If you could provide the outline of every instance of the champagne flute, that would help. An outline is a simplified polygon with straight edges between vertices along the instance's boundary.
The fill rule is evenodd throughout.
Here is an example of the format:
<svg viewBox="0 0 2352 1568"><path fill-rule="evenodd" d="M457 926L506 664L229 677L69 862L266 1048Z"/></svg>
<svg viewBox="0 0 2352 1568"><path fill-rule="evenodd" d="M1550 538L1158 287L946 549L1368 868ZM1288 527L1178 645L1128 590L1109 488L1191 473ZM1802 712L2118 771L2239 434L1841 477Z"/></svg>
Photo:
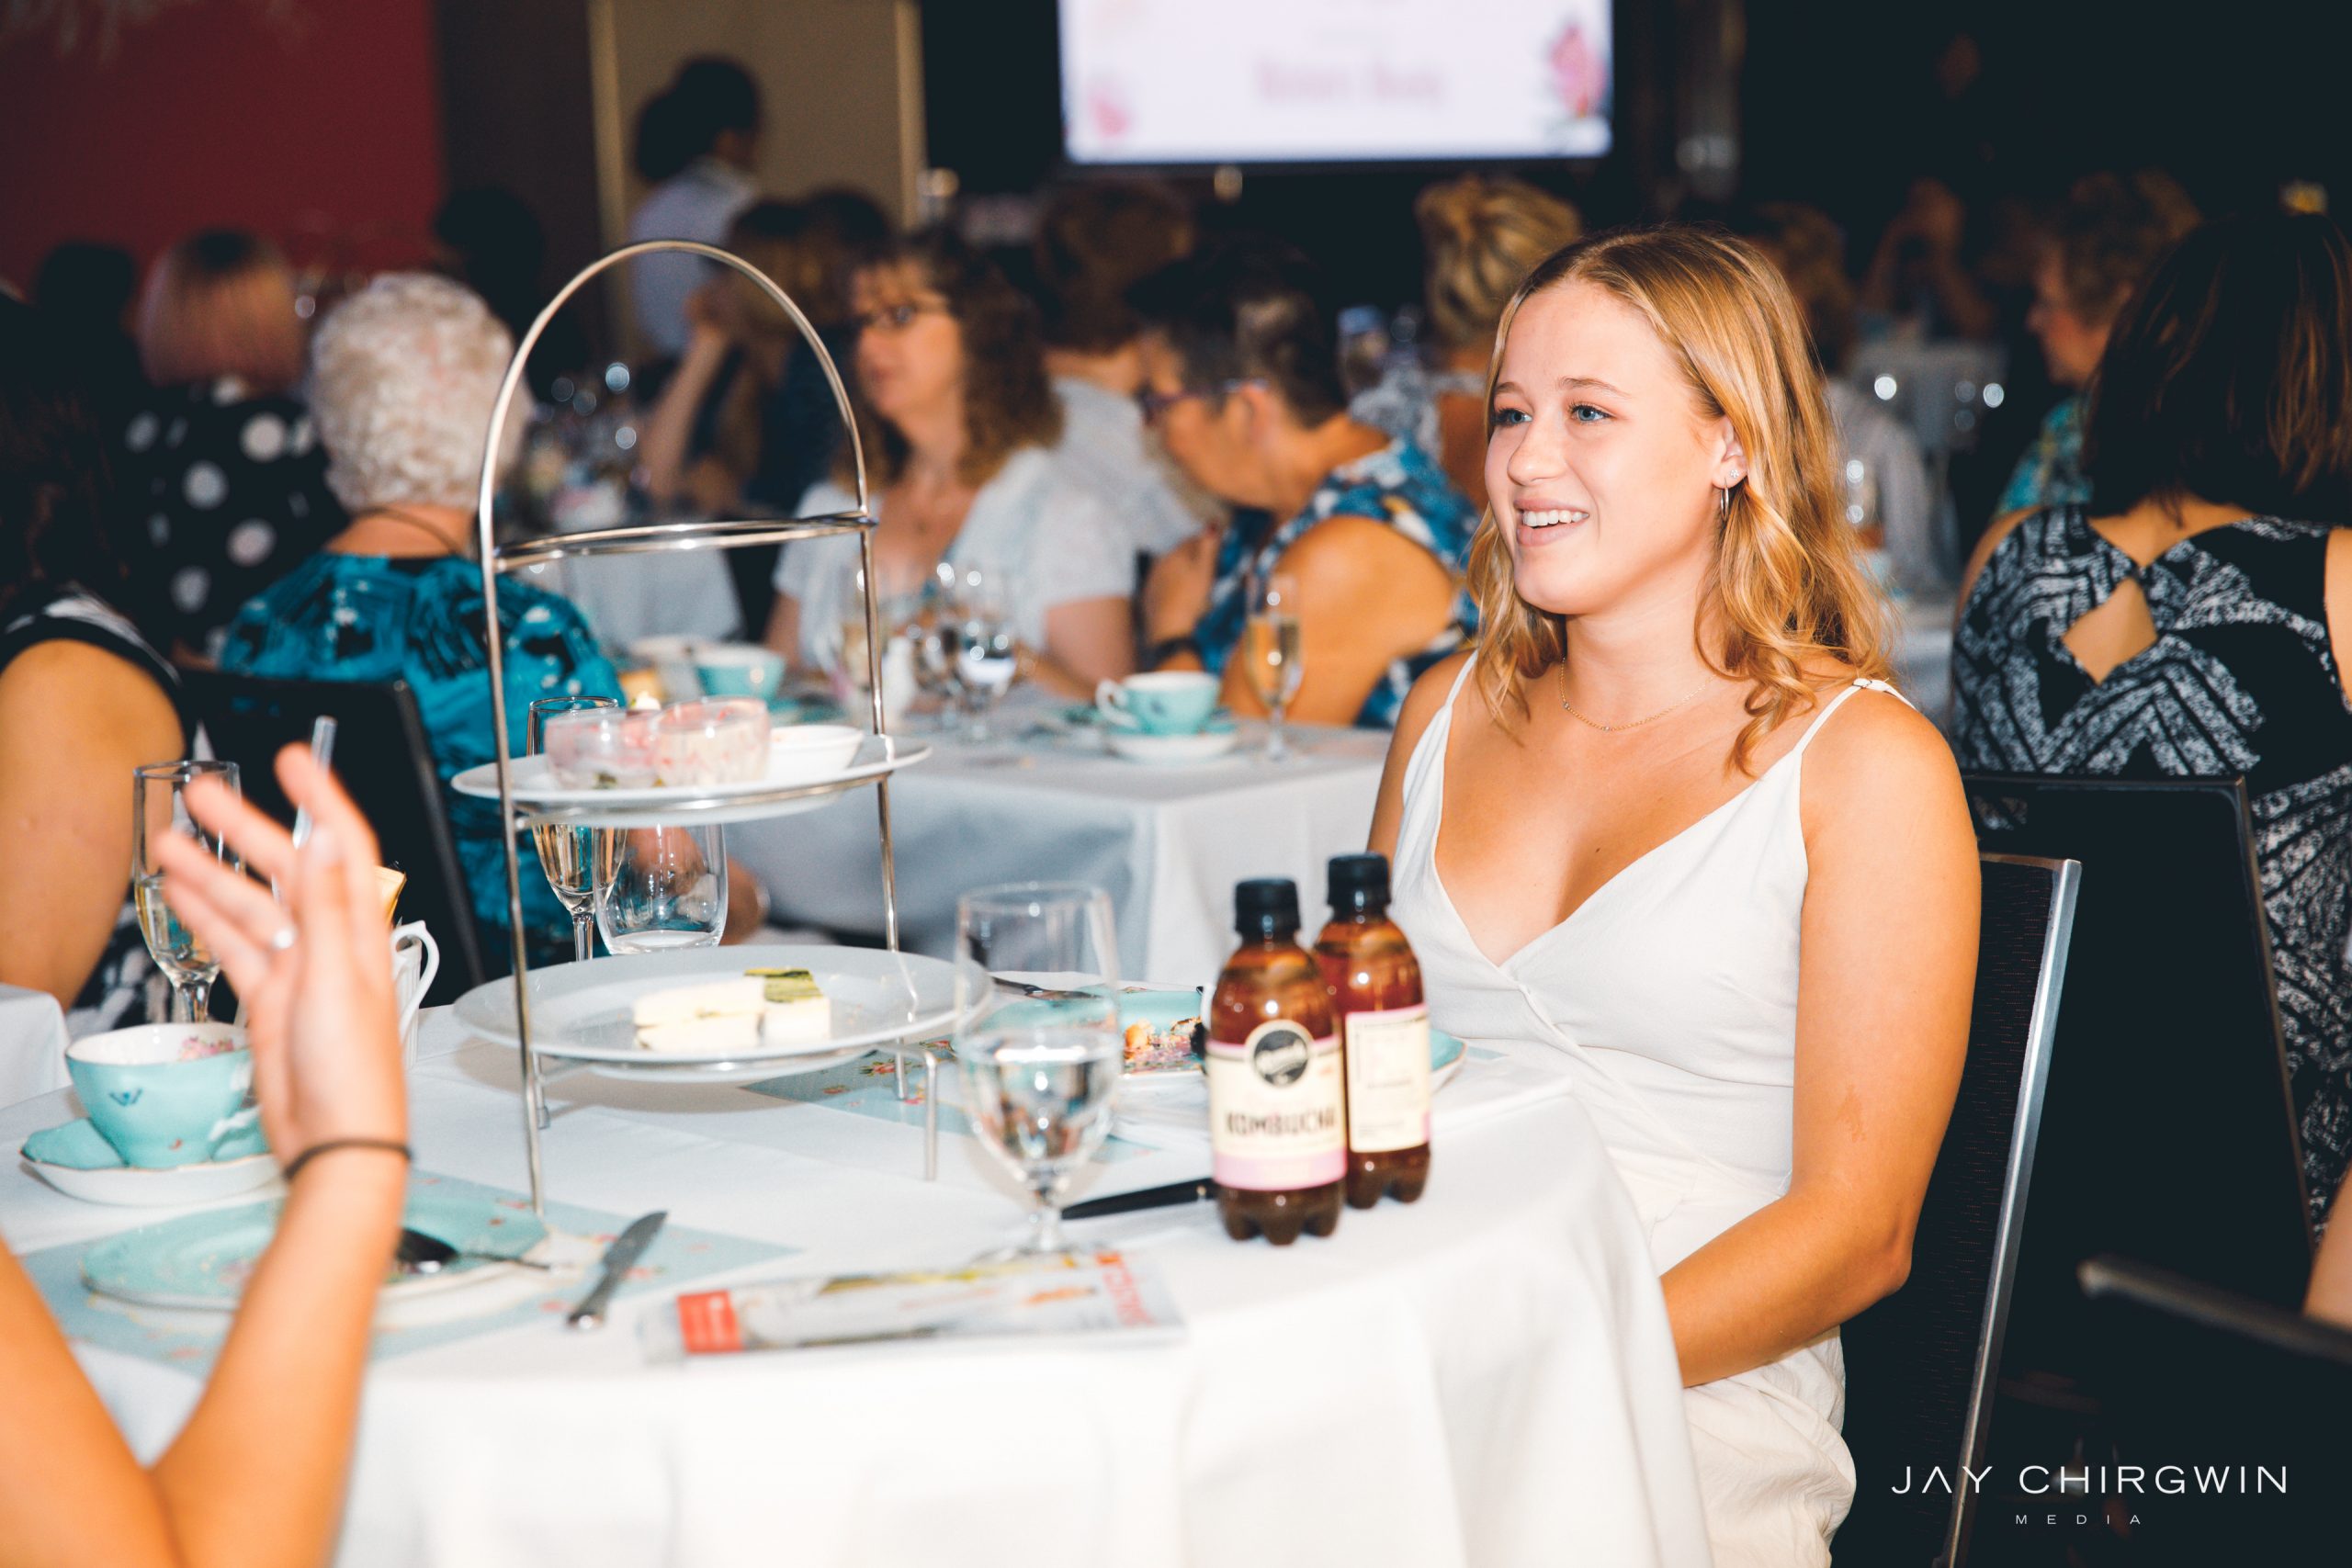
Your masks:
<svg viewBox="0 0 2352 1568"><path fill-rule="evenodd" d="M1244 671L1253 692L1270 711L1270 723L1264 754L1268 762L1284 762L1291 756L1284 731L1286 707L1296 696L1304 679L1303 639L1296 580L1289 573L1267 573L1253 588L1250 613L1244 631L1240 651Z"/></svg>
<svg viewBox="0 0 2352 1568"><path fill-rule="evenodd" d="M611 880L614 832L568 824L537 824L532 829L535 848L545 876L572 919L575 960L584 962L594 957L595 918L594 906L597 886ZM544 728L548 716L564 712L620 706L617 699L607 697L551 697L534 700L528 707L526 753L536 755L544 751Z"/></svg>
<svg viewBox="0 0 2352 1568"><path fill-rule="evenodd" d="M1109 897L1102 889L1086 885L1030 883L987 888L967 895L958 902L958 964L956 1051L964 1077L967 1111L983 1143L1033 1194L1030 1233L1017 1253L1049 1254L1064 1250L1059 1214L1059 1194L1070 1177L1093 1156L1109 1131L1109 1104L1123 1070L1117 957ZM1010 974L1053 990L1043 998L1003 991L993 981L997 974Z"/></svg>
<svg viewBox="0 0 2352 1568"><path fill-rule="evenodd" d="M198 823L186 807L185 789L198 778L213 778L241 795L240 773L236 763L221 761L195 761L141 765L134 772L134 900L144 941L153 960L172 984L174 1021L207 1021L209 992L220 966L213 952L170 908L156 847L172 832L186 833L231 869L242 869L241 858L227 843Z"/></svg>
<svg viewBox="0 0 2352 1568"><path fill-rule="evenodd" d="M614 841L611 875L594 890L595 919L609 951L616 954L718 946L725 926L728 899L727 863L721 826L614 829L607 831Z"/></svg>

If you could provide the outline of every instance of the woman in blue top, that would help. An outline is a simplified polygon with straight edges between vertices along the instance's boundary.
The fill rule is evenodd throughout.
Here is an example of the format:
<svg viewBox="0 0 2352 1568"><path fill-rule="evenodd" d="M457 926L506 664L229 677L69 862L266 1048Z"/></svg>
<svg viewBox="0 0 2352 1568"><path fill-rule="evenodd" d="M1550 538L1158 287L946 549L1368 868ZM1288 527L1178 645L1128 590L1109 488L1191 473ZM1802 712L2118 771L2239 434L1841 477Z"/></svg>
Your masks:
<svg viewBox="0 0 2352 1568"><path fill-rule="evenodd" d="M1201 668L1224 675L1226 703L1245 715L1264 711L1233 654L1247 623L1254 585L1277 570L1295 580L1305 680L1287 714L1301 722L1389 727L1417 676L1463 645L1476 625L1463 573L1477 514L1424 451L1350 417L1338 375L1331 318L1304 262L1292 254L1250 243L1181 261L1138 286L1133 300L1144 321L1145 403L1170 453L1197 483L1241 509L1224 534L1205 533L1162 557L1143 593L1148 663L1160 669Z"/></svg>
<svg viewBox="0 0 2352 1568"><path fill-rule="evenodd" d="M313 411L329 459L328 480L353 519L311 558L247 604L231 625L220 663L232 671L282 678L409 682L416 695L486 958L495 969L510 950L503 852L496 804L447 791L456 773L492 759L494 739L480 570L468 552L484 432L512 344L507 332L472 292L440 277L385 275L329 315L313 343ZM541 695L616 694L617 680L576 606L521 579L507 579L498 592L510 747L524 751L528 704ZM523 876L524 908L534 963L570 957L569 919L540 875Z"/></svg>

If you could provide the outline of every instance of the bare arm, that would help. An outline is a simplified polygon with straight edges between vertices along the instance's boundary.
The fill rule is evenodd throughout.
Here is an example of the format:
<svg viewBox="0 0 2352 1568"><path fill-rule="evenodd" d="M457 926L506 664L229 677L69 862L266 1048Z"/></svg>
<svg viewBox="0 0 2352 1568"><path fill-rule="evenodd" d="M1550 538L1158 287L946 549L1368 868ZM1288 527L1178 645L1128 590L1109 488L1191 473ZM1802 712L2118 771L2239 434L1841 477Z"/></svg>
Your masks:
<svg viewBox="0 0 2352 1568"><path fill-rule="evenodd" d="M764 639L767 648L783 655L788 663L797 666L798 662L800 610L798 601L793 596L780 592L775 598Z"/></svg>
<svg viewBox="0 0 2352 1568"><path fill-rule="evenodd" d="M1980 880L1975 848L1954 761L1930 724L1888 697L1862 694L1830 723L1803 760L1804 823L1810 877L1803 918L1795 1069L1793 1166L1790 1190L1668 1270L1662 1281L1686 1384L1704 1383L1768 1363L1812 1341L1899 1286L1907 1275L1912 1234L1954 1098L1965 1049L1975 964Z"/></svg>
<svg viewBox="0 0 2352 1568"><path fill-rule="evenodd" d="M690 443L695 417L730 348L728 337L713 327L697 323L684 351L646 423L639 454L646 491L657 502L672 502L687 489Z"/></svg>
<svg viewBox="0 0 2352 1568"><path fill-rule="evenodd" d="M0 832L11 848L0 861L0 980L48 992L70 1009L103 952L129 892L132 852L132 773L140 764L177 760L184 750L179 723L167 697L153 678L123 658L82 642L60 640L38 645L10 661L0 680Z"/></svg>
<svg viewBox="0 0 2352 1568"><path fill-rule="evenodd" d="M2332 1223L2317 1248L2304 1307L2305 1314L2352 1328L2352 1224ZM2339 1190L2337 1204L2342 1205L2346 1190L2352 1190L2352 1181ZM2330 1213L2352 1213L2338 1209Z"/></svg>
<svg viewBox="0 0 2352 1568"><path fill-rule="evenodd" d="M1047 609L1046 615L1046 647L1033 657L1029 672L1043 685L1057 694L1091 701L1100 681L1122 679L1134 671L1135 656L1131 604L1123 596L1069 601Z"/></svg>
<svg viewBox="0 0 2352 1568"><path fill-rule="evenodd" d="M1286 716L1301 723L1351 724L1392 662L1426 647L1443 630L1452 615L1455 589L1452 579L1428 552L1372 518L1340 515L1316 525L1283 553L1277 567L1297 581L1305 677ZM1255 716L1268 711L1252 690L1242 660L1237 658L1227 666L1223 700L1238 714Z"/></svg>
<svg viewBox="0 0 2352 1568"><path fill-rule="evenodd" d="M1452 656L1423 673L1415 683L1400 711L1384 767L1369 835L1368 850L1394 860L1401 818L1405 772L1422 735L1442 707L1463 664L1473 656L1466 651Z"/></svg>
<svg viewBox="0 0 2352 1568"><path fill-rule="evenodd" d="M242 1568L301 1568L324 1561L337 1523L378 1286L389 1266L404 1190L405 1168L391 1154L347 1149L321 1156L295 1181L272 1243L254 1274L206 1391L173 1447L147 1472L135 1462L21 1268L0 1251L0 1560L13 1565L238 1565ZM217 789L196 810L232 837L252 866L286 886L298 941L278 951L268 938L287 919L264 890L180 844L165 866L175 907L212 945L247 1003L256 1084L272 1147L287 1155L343 1136L405 1140L407 1122L384 922L374 886L375 840L356 811L298 751L279 764L291 798L311 807L315 833L298 863L283 830Z"/></svg>

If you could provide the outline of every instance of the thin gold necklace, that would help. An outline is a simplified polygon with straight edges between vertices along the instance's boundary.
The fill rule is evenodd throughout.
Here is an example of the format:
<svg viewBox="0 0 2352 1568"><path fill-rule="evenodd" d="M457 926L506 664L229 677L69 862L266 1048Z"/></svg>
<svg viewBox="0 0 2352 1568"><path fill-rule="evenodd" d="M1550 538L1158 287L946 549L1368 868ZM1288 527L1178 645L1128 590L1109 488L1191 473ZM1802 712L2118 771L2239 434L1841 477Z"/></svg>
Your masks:
<svg viewBox="0 0 2352 1568"><path fill-rule="evenodd" d="M1646 725L1682 708L1699 696L1712 682L1712 675L1681 698L1668 706L1643 717L1617 724L1606 724L1592 718L1576 708L1568 700L1566 694L1566 666L1564 659L1558 665L1562 691L1561 707L1572 716L1590 727L1605 733L1614 733Z"/></svg>

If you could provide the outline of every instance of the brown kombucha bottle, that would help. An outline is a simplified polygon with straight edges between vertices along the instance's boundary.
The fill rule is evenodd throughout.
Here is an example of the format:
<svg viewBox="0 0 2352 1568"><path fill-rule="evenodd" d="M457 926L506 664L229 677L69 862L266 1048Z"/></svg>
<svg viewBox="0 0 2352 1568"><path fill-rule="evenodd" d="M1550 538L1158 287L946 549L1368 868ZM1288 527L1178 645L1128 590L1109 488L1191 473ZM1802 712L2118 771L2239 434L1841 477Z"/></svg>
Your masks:
<svg viewBox="0 0 2352 1568"><path fill-rule="evenodd" d="M1288 879L1260 879L1240 883L1236 890L1237 927L1242 944L1226 964L1211 1002L1204 1065L1209 1094L1214 1169L1220 1215L1230 1237L1241 1241L1261 1233L1275 1246L1288 1246L1303 1230L1320 1237L1333 1235L1341 1214L1347 1155L1343 1070L1329 991L1315 961L1297 942L1299 918L1296 886Z"/></svg>
<svg viewBox="0 0 2352 1568"><path fill-rule="evenodd" d="M1355 1208L1372 1208L1385 1194L1410 1203L1424 1190L1430 1166L1430 1067L1429 1019L1418 962L1401 929L1388 919L1389 867L1384 855L1362 853L1334 857L1328 865L1331 917L1317 942L1316 954L1338 1015L1343 1047L1349 1141L1345 1182L1346 1201Z"/></svg>

